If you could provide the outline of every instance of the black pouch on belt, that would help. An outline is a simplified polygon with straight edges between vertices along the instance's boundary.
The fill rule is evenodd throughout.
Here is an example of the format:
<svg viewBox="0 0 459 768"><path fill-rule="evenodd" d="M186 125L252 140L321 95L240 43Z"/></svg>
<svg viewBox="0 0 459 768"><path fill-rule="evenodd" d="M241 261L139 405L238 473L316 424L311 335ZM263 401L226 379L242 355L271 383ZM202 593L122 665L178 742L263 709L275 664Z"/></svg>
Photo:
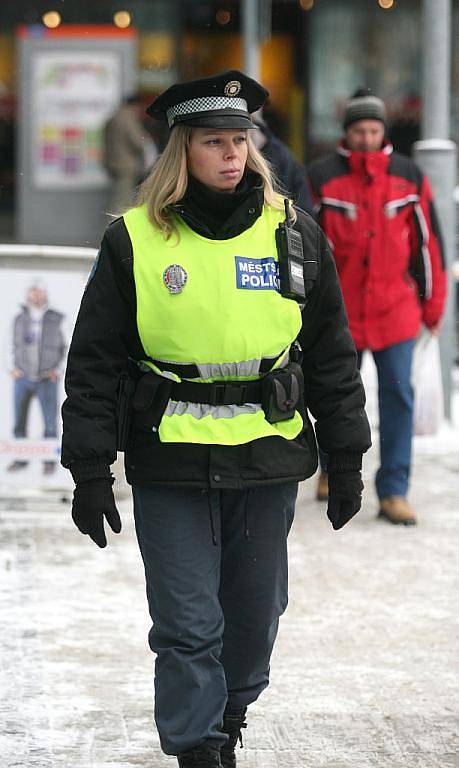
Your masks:
<svg viewBox="0 0 459 768"><path fill-rule="evenodd" d="M132 418L132 400L136 386L136 380L125 374L122 374L119 381L118 391L117 414L117 451L125 451L129 436Z"/></svg>
<svg viewBox="0 0 459 768"><path fill-rule="evenodd" d="M158 428L162 417L168 403L174 382L151 371L140 378L137 384L132 403L133 410L140 415L140 419L136 417L136 425L140 427L143 415L145 419L145 426L149 428Z"/></svg>
<svg viewBox="0 0 459 768"><path fill-rule="evenodd" d="M296 363L289 363L286 367L274 370L265 375L262 381L262 407L268 422L274 423L292 418L303 395L304 381L301 367Z"/></svg>

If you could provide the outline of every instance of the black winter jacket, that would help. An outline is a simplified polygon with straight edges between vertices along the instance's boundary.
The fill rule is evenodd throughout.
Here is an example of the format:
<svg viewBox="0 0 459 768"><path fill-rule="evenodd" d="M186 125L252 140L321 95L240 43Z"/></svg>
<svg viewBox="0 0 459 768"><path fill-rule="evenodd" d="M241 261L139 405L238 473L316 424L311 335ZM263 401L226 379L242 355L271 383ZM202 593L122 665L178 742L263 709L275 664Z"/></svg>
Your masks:
<svg viewBox="0 0 459 768"><path fill-rule="evenodd" d="M136 295L133 274L133 250L124 222L121 217L109 226L104 236L97 262L84 293L69 353L66 380L67 397L62 408L64 428L61 463L69 468L76 483L90 478L109 476L109 465L116 459L116 414L118 382L130 359L139 361L145 358L136 323ZM360 468L362 454L370 445L370 431L364 408L365 398L334 263L322 231L310 216L298 209L297 229L302 234L306 258L314 253L319 263L318 278L304 311L299 340L303 350L303 368L305 380L305 404L316 420L316 432L319 445L345 467ZM280 437L264 438L239 446L162 443L148 425L133 426L125 455L126 477L131 484L241 489L254 486L304 479L314 473L317 465L315 441L311 426L306 420L304 431L292 442ZM252 225L262 212L263 202L262 188L253 185L235 199L238 208L223 222L209 227L204 214L199 218L185 197L174 209L194 230L207 237L222 239L235 236Z"/></svg>
<svg viewBox="0 0 459 768"><path fill-rule="evenodd" d="M268 139L267 143L262 147L261 151L263 155L269 162L273 168L282 189L288 194L292 196L294 203L308 213L313 213L313 204L307 181L307 176L305 167L295 160L290 150L282 141L272 134L266 129L264 129Z"/></svg>

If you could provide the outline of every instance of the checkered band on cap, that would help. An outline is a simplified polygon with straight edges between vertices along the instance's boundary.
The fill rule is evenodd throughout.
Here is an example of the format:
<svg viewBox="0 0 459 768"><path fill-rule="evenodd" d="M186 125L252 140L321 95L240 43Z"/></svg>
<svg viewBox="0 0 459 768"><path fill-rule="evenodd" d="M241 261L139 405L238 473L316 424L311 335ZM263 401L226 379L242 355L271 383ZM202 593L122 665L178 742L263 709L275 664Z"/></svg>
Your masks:
<svg viewBox="0 0 459 768"><path fill-rule="evenodd" d="M173 126L177 117L185 115L191 116L195 113L199 113L230 108L236 110L240 110L248 113L248 109L247 102L241 98L217 97L202 97L179 103L168 109L166 113L169 127Z"/></svg>

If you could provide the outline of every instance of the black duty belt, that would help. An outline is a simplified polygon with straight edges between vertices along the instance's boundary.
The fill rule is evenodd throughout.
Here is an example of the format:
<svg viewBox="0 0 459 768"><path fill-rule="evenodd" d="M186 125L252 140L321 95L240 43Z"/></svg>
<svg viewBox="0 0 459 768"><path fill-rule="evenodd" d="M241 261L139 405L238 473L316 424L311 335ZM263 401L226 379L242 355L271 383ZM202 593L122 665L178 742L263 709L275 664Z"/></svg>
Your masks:
<svg viewBox="0 0 459 768"><path fill-rule="evenodd" d="M207 404L215 406L226 405L243 405L247 403L255 403L260 404L262 399L262 386L260 380L246 382L236 381L213 382L209 383L187 382L173 383L169 395L172 400L203 404Z"/></svg>
<svg viewBox="0 0 459 768"><path fill-rule="evenodd" d="M148 416L147 423L148 427L159 426L169 400L215 406L242 406L246 404L259 404L265 412L267 420L271 423L292 418L303 391L303 374L298 363L291 362L286 368L278 369L269 373L261 379L249 381L232 380L203 383L188 381L177 382L159 375L152 371L139 378L132 401L132 409L142 418L141 414Z"/></svg>
<svg viewBox="0 0 459 768"><path fill-rule="evenodd" d="M179 363L168 361L163 361L148 357L149 362L153 363L160 371L164 372L168 371L176 374L182 379L186 378L190 379L195 378L199 378L201 374L198 365L193 363ZM264 374L270 371L275 363L282 355L282 353L272 358L262 358L259 365L259 373Z"/></svg>
<svg viewBox="0 0 459 768"><path fill-rule="evenodd" d="M178 382L160 376L154 372L150 372L142 377L138 382L132 403L134 411L145 411L153 407L163 411L169 399L186 402L214 405L242 405L246 403L253 403L262 404L262 387L261 380L243 382L239 381L221 381L209 383L190 382L186 381Z"/></svg>

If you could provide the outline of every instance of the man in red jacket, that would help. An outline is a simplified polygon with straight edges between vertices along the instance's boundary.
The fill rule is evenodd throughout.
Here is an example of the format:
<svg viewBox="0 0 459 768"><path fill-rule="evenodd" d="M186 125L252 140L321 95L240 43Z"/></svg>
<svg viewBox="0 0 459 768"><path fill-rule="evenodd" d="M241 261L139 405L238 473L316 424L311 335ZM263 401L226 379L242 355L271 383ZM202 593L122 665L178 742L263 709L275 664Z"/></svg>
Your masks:
<svg viewBox="0 0 459 768"><path fill-rule="evenodd" d="M412 525L416 523L415 514L406 499L410 471L413 415L413 391L410 381L413 347L422 322L433 333L438 333L445 303L446 279L441 237L429 182L412 160L395 152L385 137L386 113L384 102L362 88L347 102L344 115L344 138L332 155L313 164L308 173L318 219L328 238L339 274L350 325L360 365L363 351L367 349L373 353L378 375L380 442L380 467L376 476L376 489L380 502L379 515L396 524ZM326 497L326 472L319 480L318 496ZM321 466L326 469L326 457Z"/></svg>

